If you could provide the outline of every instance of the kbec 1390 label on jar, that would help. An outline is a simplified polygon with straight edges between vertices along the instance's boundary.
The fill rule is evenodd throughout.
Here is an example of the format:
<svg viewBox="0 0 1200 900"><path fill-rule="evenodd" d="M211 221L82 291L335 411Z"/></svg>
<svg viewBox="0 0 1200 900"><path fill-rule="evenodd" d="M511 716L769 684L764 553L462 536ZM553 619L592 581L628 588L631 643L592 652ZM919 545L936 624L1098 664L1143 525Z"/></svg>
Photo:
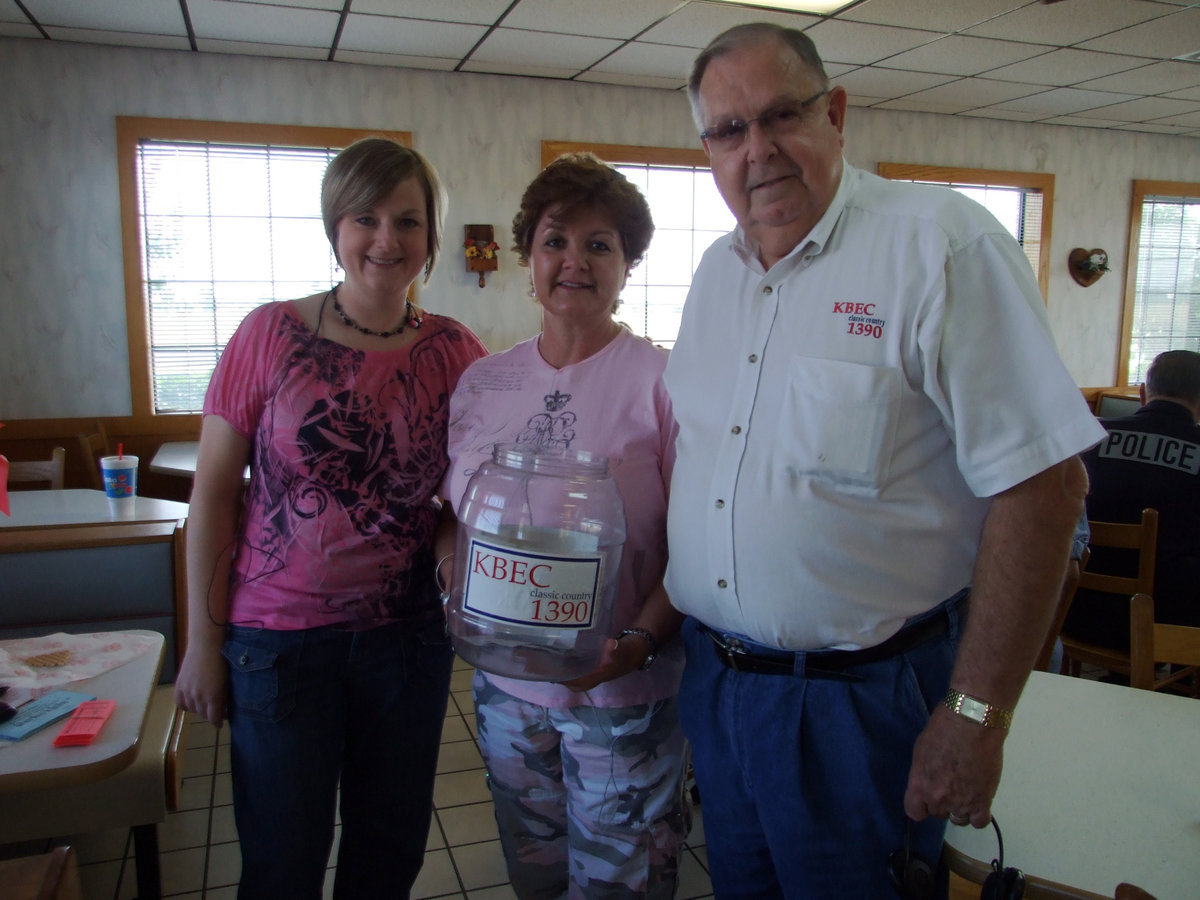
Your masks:
<svg viewBox="0 0 1200 900"><path fill-rule="evenodd" d="M600 590L602 559L599 553L562 555L530 551L527 546L517 547L471 537L463 603L464 608L477 614L501 621L551 628L585 629L591 627L597 594Z"/></svg>

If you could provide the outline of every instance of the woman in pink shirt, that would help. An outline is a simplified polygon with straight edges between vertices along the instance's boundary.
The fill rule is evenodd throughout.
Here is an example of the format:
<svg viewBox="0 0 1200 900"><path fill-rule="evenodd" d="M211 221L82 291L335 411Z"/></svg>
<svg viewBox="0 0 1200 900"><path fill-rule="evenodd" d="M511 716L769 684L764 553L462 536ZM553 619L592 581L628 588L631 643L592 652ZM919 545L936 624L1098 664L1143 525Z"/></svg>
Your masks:
<svg viewBox="0 0 1200 900"><path fill-rule="evenodd" d="M226 347L209 384L188 527L189 644L176 684L177 704L217 724L230 721L234 803L243 863L240 898L320 898L332 840L339 789L342 828L334 897L405 897L421 866L432 808L432 788L452 662L433 576L432 545L438 517L434 496L447 468L446 437L449 398L463 369L486 352L471 332L452 319L426 312L408 300L417 276L428 278L439 248L444 202L435 171L420 155L389 140L371 138L346 147L329 165L322 185L322 217L345 281L300 300L268 303L250 312ZM243 490L242 471L249 462L252 480Z"/></svg>
<svg viewBox="0 0 1200 900"><path fill-rule="evenodd" d="M672 897L677 886L679 849L686 831L682 791L685 756L675 699L684 660L676 635L681 618L671 607L661 582L666 560L665 521L676 428L661 377L667 353L629 331L614 318L627 277L650 243L653 227L647 201L625 177L591 155L571 155L553 162L528 186L513 225L515 250L530 272L535 297L543 310L540 335L478 362L464 374L451 401L449 503L459 509L468 479L500 441L538 448L574 448L607 457L624 504L627 534L622 554L611 641L597 670L568 684L516 680L476 671L474 687L479 735L512 886L518 897ZM439 558L453 552L453 529L439 535ZM446 578L451 568L447 559L439 574Z"/></svg>

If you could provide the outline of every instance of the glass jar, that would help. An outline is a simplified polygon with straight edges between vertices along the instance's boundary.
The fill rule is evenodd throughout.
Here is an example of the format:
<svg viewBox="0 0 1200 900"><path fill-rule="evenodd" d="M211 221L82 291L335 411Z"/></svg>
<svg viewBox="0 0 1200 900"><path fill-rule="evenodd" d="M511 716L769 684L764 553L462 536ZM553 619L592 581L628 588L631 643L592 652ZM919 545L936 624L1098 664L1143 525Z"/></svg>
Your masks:
<svg viewBox="0 0 1200 900"><path fill-rule="evenodd" d="M566 681L587 674L598 665L605 642L611 637L611 621L625 531L623 504L605 457L578 450L540 449L518 444L496 444L490 461L483 463L469 481L460 507L453 579L446 610L449 631L458 655L483 671L525 680Z"/></svg>

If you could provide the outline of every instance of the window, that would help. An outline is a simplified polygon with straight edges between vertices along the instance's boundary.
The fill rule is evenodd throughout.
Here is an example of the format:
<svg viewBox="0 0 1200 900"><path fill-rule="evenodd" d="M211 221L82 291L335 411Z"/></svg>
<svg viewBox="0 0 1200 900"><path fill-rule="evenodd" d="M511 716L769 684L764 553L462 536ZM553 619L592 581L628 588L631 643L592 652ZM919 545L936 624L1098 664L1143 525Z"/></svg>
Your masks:
<svg viewBox="0 0 1200 900"><path fill-rule="evenodd" d="M1022 247L1036 275L1044 300L1048 295L1049 257L1054 181L1053 174L1016 172L891 163L879 163L877 169L880 175L891 179L946 185L970 197L984 206L1006 227Z"/></svg>
<svg viewBox="0 0 1200 900"><path fill-rule="evenodd" d="M337 281L337 268L320 219L320 183L328 162L341 148L372 131L118 117L117 123L133 412L160 414L199 412L213 368L228 339L249 310L265 302L310 294ZM389 133L389 137L409 145L409 134Z"/></svg>
<svg viewBox="0 0 1200 900"><path fill-rule="evenodd" d="M1118 377L1124 385L1143 383L1148 366L1159 353L1173 349L1200 351L1200 184L1145 181L1134 181L1127 274L1123 318L1123 331Z"/></svg>
<svg viewBox="0 0 1200 900"><path fill-rule="evenodd" d="M634 331L669 349L675 343L683 306L695 270L705 250L719 237L733 229L735 221L716 188L703 150L694 150L543 141L542 165L567 152L591 151L619 170L646 195L655 224L655 236L642 262L633 271L622 295L623 302L617 316Z"/></svg>

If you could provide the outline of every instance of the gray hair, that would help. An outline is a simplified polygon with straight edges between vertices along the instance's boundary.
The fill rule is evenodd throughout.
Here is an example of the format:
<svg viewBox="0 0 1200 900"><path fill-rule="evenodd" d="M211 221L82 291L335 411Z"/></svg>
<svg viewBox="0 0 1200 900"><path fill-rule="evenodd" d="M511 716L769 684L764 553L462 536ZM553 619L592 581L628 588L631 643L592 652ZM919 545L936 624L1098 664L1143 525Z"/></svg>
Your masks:
<svg viewBox="0 0 1200 900"><path fill-rule="evenodd" d="M715 37L694 61L688 84L688 94L694 120L700 129L704 128L699 109L699 94L700 84L708 66L713 60L726 55L744 46L775 41L792 50L804 66L817 76L823 89L828 89L828 77L814 42L800 30L766 22L757 22L734 26Z"/></svg>
<svg viewBox="0 0 1200 900"><path fill-rule="evenodd" d="M1170 350L1159 354L1151 364L1147 372L1145 385L1148 398L1159 397L1177 399L1193 405L1200 404L1200 353L1187 350Z"/></svg>

